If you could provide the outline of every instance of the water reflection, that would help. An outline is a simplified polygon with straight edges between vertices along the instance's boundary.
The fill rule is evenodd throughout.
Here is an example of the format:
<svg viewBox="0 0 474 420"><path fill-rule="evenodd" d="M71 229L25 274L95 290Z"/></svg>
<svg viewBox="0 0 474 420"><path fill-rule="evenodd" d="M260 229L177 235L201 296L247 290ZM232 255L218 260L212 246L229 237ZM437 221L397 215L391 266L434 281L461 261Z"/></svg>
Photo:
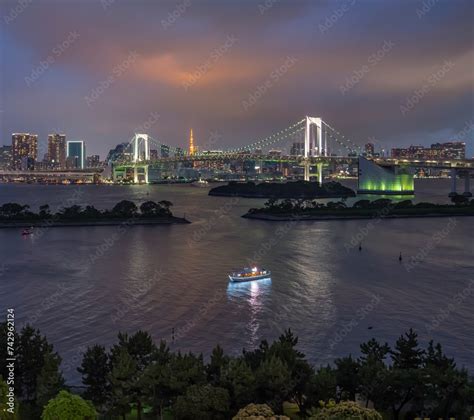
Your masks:
<svg viewBox="0 0 474 420"><path fill-rule="evenodd" d="M259 335L260 321L261 317L259 317L265 306L264 301L270 294L271 290L271 278L270 278L247 282L229 282L227 290L227 294L230 301L239 301L238 305L241 310L248 315L246 328L249 338L249 343L251 347L255 346L261 338ZM244 301L247 305L243 305Z"/></svg>

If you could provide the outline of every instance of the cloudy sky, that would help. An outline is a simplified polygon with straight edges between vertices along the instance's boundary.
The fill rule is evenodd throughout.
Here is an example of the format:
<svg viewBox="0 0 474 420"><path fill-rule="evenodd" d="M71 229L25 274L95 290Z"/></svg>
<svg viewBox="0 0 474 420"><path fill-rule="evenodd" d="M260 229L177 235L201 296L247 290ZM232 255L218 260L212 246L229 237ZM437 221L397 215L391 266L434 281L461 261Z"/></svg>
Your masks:
<svg viewBox="0 0 474 420"><path fill-rule="evenodd" d="M220 134L214 148L240 146L283 129L308 115L321 117L359 145L372 140L379 148L413 144L428 145L435 141L462 140L469 144L469 154L473 155L474 87L474 2L470 0L312 0L200 0L0 0L1 72L0 143L9 144L12 132L35 132L44 143L49 132L65 132L69 139L85 139L88 153L104 154L117 143L127 141L135 131L146 131L154 138L174 146L185 146L190 128L194 128L196 142L202 146L212 143L211 133Z"/></svg>

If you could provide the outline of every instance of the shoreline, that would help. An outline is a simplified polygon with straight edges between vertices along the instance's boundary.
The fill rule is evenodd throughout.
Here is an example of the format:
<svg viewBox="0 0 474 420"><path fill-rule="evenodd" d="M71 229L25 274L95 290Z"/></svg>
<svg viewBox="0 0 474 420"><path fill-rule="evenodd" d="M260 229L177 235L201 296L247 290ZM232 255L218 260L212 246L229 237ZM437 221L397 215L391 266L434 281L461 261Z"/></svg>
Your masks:
<svg viewBox="0 0 474 420"><path fill-rule="evenodd" d="M155 225L189 224L192 222L184 218L173 217L169 218L157 219L124 218L104 220L62 221L52 221L49 219L38 221L22 221L0 222L0 229L15 228L27 228L34 227L32 228L67 227L80 227L113 226L128 225L126 226Z"/></svg>
<svg viewBox="0 0 474 420"><path fill-rule="evenodd" d="M338 195L310 195L312 196L306 195L283 196L279 195L264 195L252 194L230 193L219 193L211 192L207 195L211 196L232 197L248 198L263 199L328 199L351 198L354 196Z"/></svg>
<svg viewBox="0 0 474 420"><path fill-rule="evenodd" d="M420 218L458 217L473 217L474 213L469 214L461 213L451 213L453 214L439 213L416 214L410 215L364 215L305 215L297 216L288 214L279 216L276 215L259 213L253 214L246 213L240 217L251 219L269 221L273 221L277 222L282 221L322 221L345 220L389 219Z"/></svg>

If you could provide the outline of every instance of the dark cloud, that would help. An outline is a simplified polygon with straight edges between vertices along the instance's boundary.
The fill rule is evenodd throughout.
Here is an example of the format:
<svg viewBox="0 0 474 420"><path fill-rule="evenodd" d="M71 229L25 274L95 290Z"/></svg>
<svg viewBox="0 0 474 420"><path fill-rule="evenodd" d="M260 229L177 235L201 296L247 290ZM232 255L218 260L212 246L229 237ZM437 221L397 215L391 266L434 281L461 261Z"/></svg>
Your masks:
<svg viewBox="0 0 474 420"><path fill-rule="evenodd" d="M51 130L65 131L71 138L85 138L89 152L104 153L117 142L125 140L155 112L161 115L149 130L152 136L173 145L184 145L190 126L194 127L197 139L203 143L214 129L223 134L221 147L240 145L279 130L307 115L320 116L361 144L374 136L382 146L448 140L455 137L473 117L473 3L467 0L424 2L433 6L421 15L423 1L368 0L322 1L283 0L239 1L166 1L94 0L25 2L26 7L12 19L20 2L8 0L2 2L1 19L1 134L3 143L9 143L12 131L36 131L44 141ZM452 68L436 80L411 111L403 115L399 108L447 61L454 63ZM271 85L256 103L247 108L245 103L270 80ZM289 58L296 60L275 80L274 74ZM77 39L63 48L71 33L78 33ZM43 71L40 66L52 55L53 61ZM472 132L465 141L472 142ZM97 96L92 103L86 99Z"/></svg>

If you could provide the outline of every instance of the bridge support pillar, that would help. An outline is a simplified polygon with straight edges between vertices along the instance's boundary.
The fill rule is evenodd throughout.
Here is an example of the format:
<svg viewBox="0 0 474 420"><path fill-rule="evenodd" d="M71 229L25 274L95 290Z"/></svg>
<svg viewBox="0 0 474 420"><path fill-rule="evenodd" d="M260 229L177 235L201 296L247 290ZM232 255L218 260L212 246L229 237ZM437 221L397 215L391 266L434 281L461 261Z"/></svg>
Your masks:
<svg viewBox="0 0 474 420"><path fill-rule="evenodd" d="M470 190L470 175L469 171L466 171L465 176L465 184L463 196L468 197L472 197L473 194L472 193Z"/></svg>
<svg viewBox="0 0 474 420"><path fill-rule="evenodd" d="M304 180L306 181L310 181L310 164L308 159L305 159L304 162Z"/></svg>
<svg viewBox="0 0 474 420"><path fill-rule="evenodd" d="M137 184L138 184L138 169L135 165L133 169L133 173L134 183Z"/></svg>
<svg viewBox="0 0 474 420"><path fill-rule="evenodd" d="M318 181L321 186L323 182L323 165L322 163L318 163L317 165L318 175Z"/></svg>
<svg viewBox="0 0 474 420"><path fill-rule="evenodd" d="M451 169L451 191L448 196L451 197L456 196L457 194L457 172L455 168Z"/></svg>

